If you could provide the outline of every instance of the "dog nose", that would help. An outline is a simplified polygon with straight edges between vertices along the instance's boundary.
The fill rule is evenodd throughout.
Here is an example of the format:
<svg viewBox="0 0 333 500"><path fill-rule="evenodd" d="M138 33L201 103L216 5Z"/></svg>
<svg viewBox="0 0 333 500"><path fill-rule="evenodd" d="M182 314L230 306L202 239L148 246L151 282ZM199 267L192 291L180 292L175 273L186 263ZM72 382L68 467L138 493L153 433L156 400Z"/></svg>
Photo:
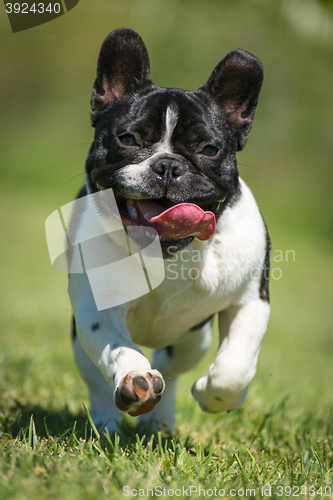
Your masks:
<svg viewBox="0 0 333 500"><path fill-rule="evenodd" d="M169 179L175 179L183 175L185 169L179 162L174 159L168 159L164 158L161 159L151 167L152 169L157 175L160 178L165 182Z"/></svg>

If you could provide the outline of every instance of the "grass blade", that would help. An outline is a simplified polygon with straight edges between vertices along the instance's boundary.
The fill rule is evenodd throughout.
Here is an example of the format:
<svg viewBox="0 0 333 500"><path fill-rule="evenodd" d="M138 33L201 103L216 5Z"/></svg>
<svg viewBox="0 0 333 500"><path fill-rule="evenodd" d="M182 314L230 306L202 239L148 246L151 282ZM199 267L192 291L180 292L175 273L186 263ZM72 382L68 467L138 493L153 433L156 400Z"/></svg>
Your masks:
<svg viewBox="0 0 333 500"><path fill-rule="evenodd" d="M36 449L38 440L34 421L33 416L34 415L31 415L30 420L29 427L28 440L28 444L29 448L34 449L32 450Z"/></svg>
<svg viewBox="0 0 333 500"><path fill-rule="evenodd" d="M97 429L91 417L88 409L85 403L83 402L82 401L83 406L88 418L90 424L99 442L100 438L100 434Z"/></svg>

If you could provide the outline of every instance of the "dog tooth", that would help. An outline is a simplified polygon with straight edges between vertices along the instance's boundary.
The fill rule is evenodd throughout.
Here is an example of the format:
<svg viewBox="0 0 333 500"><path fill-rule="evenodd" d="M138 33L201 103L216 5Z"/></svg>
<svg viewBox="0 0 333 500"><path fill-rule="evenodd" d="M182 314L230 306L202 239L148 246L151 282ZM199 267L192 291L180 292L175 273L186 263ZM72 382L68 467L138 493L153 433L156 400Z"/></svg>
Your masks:
<svg viewBox="0 0 333 500"><path fill-rule="evenodd" d="M131 218L132 219L136 219L138 218L138 214L136 209L134 205L134 201L132 200L127 200L127 206L128 212Z"/></svg>
<svg viewBox="0 0 333 500"><path fill-rule="evenodd" d="M218 211L220 207L222 202L217 202L212 206L212 210L214 213Z"/></svg>
<svg viewBox="0 0 333 500"><path fill-rule="evenodd" d="M216 208L214 206L214 210L213 211L217 212L220 208L221 204L224 202L227 197L226 195L224 198L217 203Z"/></svg>
<svg viewBox="0 0 333 500"><path fill-rule="evenodd" d="M146 230L145 233L145 235L151 239L155 239L154 235L150 233L150 232Z"/></svg>

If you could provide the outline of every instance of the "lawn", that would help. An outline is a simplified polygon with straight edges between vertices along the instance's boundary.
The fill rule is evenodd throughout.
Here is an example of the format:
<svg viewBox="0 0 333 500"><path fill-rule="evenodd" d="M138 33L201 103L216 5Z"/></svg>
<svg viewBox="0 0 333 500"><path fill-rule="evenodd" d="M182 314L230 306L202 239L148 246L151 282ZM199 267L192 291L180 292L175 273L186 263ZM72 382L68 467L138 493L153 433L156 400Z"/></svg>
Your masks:
<svg viewBox="0 0 333 500"><path fill-rule="evenodd" d="M293 9L283 2L244 2L192 1L114 0L111 20L109 3L103 0L93 4L83 0L69 13L42 28L13 35L1 19L3 67L7 69L0 83L2 183L0 189L2 212L0 220L1 248L0 444L0 499L77 500L134 497L180 497L333 498L333 464L332 215L332 106L331 83L333 78L331 30L315 30L315 19L322 15L323 26L333 27L330 3L308 1L301 17L293 19ZM110 29L126 25L140 31L151 53L153 76L157 84L193 88L203 83L218 60L233 48L243 47L262 59L267 76L248 146L238 156L241 175L249 184L265 217L273 243L271 288L272 314L259 359L258 369L243 407L227 414L211 415L202 412L190 394L192 383L207 370L217 346L216 331L213 347L196 369L180 378L176 402L177 425L173 435L154 435L130 417L121 423L117 437L94 431L89 421L87 392L73 361L70 336L71 308L66 294L67 278L51 268L43 229L47 215L72 199L82 184L84 159L93 133L89 123L89 100L99 45Z"/></svg>
<svg viewBox="0 0 333 500"><path fill-rule="evenodd" d="M258 498L293 494L308 497L315 491L330 498L332 485L333 448L332 381L332 350L330 309L331 301L332 266L329 247L322 242L319 250L317 242L306 236L293 241L292 235L272 229L280 246L273 251L272 268L277 279L271 279L272 315L259 360L258 372L251 386L248 398L242 408L229 414L211 415L202 412L190 394L192 382L205 372L214 355L217 338L210 352L198 368L180 379L177 397L177 426L174 436L151 436L149 429L136 427L135 419L128 418L121 428L118 437L99 435L92 430L83 403L88 406L87 392L73 362L70 341L70 307L66 292L67 276L54 272L49 263L44 238L44 219L58 203L52 190L40 199L25 186L9 194L3 191L2 199L8 210L2 224L2 321L0 383L0 486L1 498L72 499L121 498L139 493L149 496L151 488L157 496L162 494L198 497L199 487L209 496L216 493L242 496L244 490L255 491Z"/></svg>

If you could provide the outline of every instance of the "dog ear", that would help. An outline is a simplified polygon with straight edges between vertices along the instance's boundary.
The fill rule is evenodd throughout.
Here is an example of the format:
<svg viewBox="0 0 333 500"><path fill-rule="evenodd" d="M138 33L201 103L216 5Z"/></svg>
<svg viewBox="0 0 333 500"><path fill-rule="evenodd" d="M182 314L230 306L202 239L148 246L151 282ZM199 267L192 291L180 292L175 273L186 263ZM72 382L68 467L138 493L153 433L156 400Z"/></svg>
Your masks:
<svg viewBox="0 0 333 500"><path fill-rule="evenodd" d="M94 83L91 99L92 115L92 121L94 125L99 113L116 100L122 97L127 93L140 88L149 87L153 88L153 83L150 76L150 64L147 49L141 37L133 30L126 28L121 28L113 31L108 35L101 46L97 67L97 77Z"/></svg>
<svg viewBox="0 0 333 500"><path fill-rule="evenodd" d="M226 55L215 68L207 81L199 90L208 93L214 97L225 112L235 127L237 134L237 149L241 150L244 146L246 142L246 137L251 129L253 120L257 105L264 76L263 68L261 62L254 56L248 52L243 50L234 50Z"/></svg>

